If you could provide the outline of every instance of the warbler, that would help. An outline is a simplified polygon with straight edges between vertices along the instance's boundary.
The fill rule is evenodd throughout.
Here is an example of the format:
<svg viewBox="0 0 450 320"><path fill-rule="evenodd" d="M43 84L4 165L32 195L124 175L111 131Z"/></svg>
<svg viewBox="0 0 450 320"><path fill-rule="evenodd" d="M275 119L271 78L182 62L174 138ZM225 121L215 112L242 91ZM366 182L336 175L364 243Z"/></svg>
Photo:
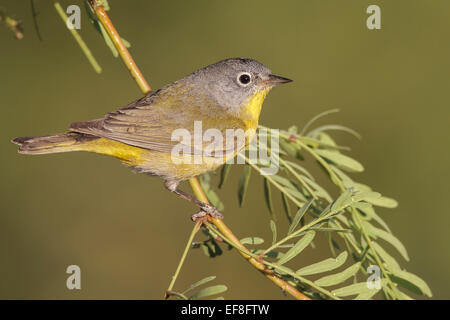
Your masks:
<svg viewBox="0 0 450 320"><path fill-rule="evenodd" d="M222 214L214 207L198 200L191 195L178 189L179 182L217 168L235 155L249 144L256 131L263 102L269 91L275 86L292 80L272 74L271 70L255 60L247 58L231 58L212 64L143 97L99 119L72 123L66 133L52 135L16 138L11 141L19 146L18 152L24 154L44 154L77 151L87 151L114 157L139 172L164 178L166 189L195 204L202 210L193 216L194 220L207 214L222 218ZM196 138L195 126L199 121L203 130L213 129L225 134L226 130L241 130L247 133L243 143L234 148L220 141L214 144L214 152L202 153L212 144L203 140L199 143L174 139L174 131L181 129L191 134ZM185 160L199 154L202 161L193 163ZM174 154L174 149L182 145L183 154Z"/></svg>

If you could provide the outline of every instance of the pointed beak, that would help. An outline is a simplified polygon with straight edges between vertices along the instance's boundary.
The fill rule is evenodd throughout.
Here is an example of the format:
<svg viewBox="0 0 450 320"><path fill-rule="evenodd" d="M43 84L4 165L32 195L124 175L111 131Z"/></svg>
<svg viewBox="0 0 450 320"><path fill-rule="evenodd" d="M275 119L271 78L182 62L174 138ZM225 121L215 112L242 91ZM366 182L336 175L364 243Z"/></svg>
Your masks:
<svg viewBox="0 0 450 320"><path fill-rule="evenodd" d="M268 79L264 80L263 83L264 85L268 85L272 86L280 84L292 82L293 80L272 74L268 76Z"/></svg>

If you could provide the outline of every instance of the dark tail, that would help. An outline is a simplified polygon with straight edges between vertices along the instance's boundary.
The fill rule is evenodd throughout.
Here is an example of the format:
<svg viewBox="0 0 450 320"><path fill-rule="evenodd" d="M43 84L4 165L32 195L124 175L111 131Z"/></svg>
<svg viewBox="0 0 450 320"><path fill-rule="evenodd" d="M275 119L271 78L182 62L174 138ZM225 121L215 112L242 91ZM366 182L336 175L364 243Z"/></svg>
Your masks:
<svg viewBox="0 0 450 320"><path fill-rule="evenodd" d="M18 152L22 154L44 154L65 152L76 151L80 151L84 150L83 145L84 143L100 138L92 135L69 132L71 133L68 133L44 136L26 137L19 137L12 140L13 144L14 143L20 146Z"/></svg>

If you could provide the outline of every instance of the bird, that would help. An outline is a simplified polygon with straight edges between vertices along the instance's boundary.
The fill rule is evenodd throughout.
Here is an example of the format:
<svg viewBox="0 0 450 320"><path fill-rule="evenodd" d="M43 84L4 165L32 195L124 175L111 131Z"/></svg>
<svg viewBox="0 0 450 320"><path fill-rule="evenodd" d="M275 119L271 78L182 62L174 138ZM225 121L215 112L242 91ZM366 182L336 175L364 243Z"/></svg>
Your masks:
<svg viewBox="0 0 450 320"><path fill-rule="evenodd" d="M280 84L291 82L288 78L274 75L271 70L258 61L248 58L229 58L207 66L192 73L183 78L154 91L131 103L98 119L72 123L67 132L53 135L20 137L11 140L18 145L18 153L35 155L77 151L91 152L114 157L138 172L160 177L165 181L164 186L174 194L195 204L200 208L200 212L191 216L194 221L208 214L217 218L223 218L222 213L212 205L203 202L178 188L180 182L218 168L247 146L255 136L263 102L270 90ZM203 136L208 131L225 135L229 132L244 132L244 138L234 136L231 142L221 139L211 142ZM203 131L197 133L199 124ZM236 143L240 139L242 143Z"/></svg>

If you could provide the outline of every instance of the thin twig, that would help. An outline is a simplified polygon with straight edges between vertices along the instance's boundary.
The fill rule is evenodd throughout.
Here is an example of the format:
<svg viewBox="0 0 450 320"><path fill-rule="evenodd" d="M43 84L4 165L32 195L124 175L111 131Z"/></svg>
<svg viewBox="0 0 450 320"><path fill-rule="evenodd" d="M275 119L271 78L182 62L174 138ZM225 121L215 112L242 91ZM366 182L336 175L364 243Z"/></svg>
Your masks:
<svg viewBox="0 0 450 320"><path fill-rule="evenodd" d="M32 13L33 20L36 33L38 38L41 42L43 41L39 28L38 24L37 19L38 12L37 12L35 7L34 0L30 0Z"/></svg>
<svg viewBox="0 0 450 320"><path fill-rule="evenodd" d="M151 92L151 88L134 61L123 41L106 12L103 6L98 4L96 0L88 0L91 6L95 12L98 19L107 32L110 38L114 44L118 51L125 65L140 88L145 94Z"/></svg>
<svg viewBox="0 0 450 320"><path fill-rule="evenodd" d="M92 53L75 28L68 28L72 35L79 45L86 57L89 61L94 69L96 73L101 73L102 69L94 57ZM56 10L66 26L67 26L67 24L68 18L63 9L59 3L60 2L55 2L54 5Z"/></svg>
<svg viewBox="0 0 450 320"><path fill-rule="evenodd" d="M244 256L248 256L253 258L251 259L259 259L258 261L263 264L268 266L276 270L281 270L292 277L297 279L302 282L314 288L318 291L332 299L339 300L339 298L333 295L331 292L316 285L311 281L277 264L272 263L261 259L256 255L251 253L244 247L239 247L233 242L221 233L213 229L209 224L205 224L213 236L219 237L223 239L229 244L240 252ZM271 269L264 268L266 270L261 270L266 276L270 274L278 278ZM299 300L310 300L310 298L305 296L304 298L296 298ZM290 289L285 287L283 290Z"/></svg>
<svg viewBox="0 0 450 320"><path fill-rule="evenodd" d="M172 293L171 292L178 276L186 258L189 250L191 248L194 237L199 230L201 226L201 222L197 222L194 226L187 243L184 251L181 258L174 275L170 283L165 295L165 299L168 299Z"/></svg>
<svg viewBox="0 0 450 320"><path fill-rule="evenodd" d="M100 22L108 33L117 49L123 61L129 70L131 74L143 92L147 93L151 91L150 87L135 63L128 50L123 43L118 33L107 14L102 5L99 5L96 0L89 0L89 1L97 16ZM264 264L249 256L241 251L238 251L241 255L268 278L285 292L299 300L309 300L311 299L299 291L294 287L276 275L270 270L266 268ZM240 242L239 240L224 223L221 219L214 218L208 215L208 220L215 225L215 227L237 247L238 247L245 251L249 251ZM188 181L196 197L202 202L209 203L209 202L197 178L193 178Z"/></svg>

